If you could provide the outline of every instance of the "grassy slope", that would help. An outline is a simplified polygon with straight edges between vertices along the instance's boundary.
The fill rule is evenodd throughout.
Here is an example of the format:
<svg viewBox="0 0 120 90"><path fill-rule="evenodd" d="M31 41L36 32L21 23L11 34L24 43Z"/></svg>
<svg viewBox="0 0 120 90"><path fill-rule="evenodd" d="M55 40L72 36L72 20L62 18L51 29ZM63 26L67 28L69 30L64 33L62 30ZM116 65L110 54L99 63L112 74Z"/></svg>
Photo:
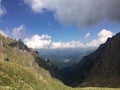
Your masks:
<svg viewBox="0 0 120 90"><path fill-rule="evenodd" d="M70 90L69 87L65 86L58 80L55 80L57 79L51 77L49 71L46 70L41 67L37 64L35 60L36 58L40 60L41 64L41 65L45 66L45 65L49 67L49 63L46 62L41 58L34 52L29 52L21 50L15 47L13 48L8 45L8 44L12 42L12 40L7 39L9 40L4 40L5 42L4 46L0 46L0 90L3 89L3 90L7 89L18 90L57 90L55 89L60 90L66 88L65 90ZM9 61L4 61L5 58L9 58Z"/></svg>
<svg viewBox="0 0 120 90"><path fill-rule="evenodd" d="M22 67L18 65L13 63L7 62L2 61L0 65L0 90L116 90L114 89L97 88L74 88L74 89L63 85L63 84L58 81L54 79L49 78L45 79L46 78L38 77L38 75L33 71L32 71L29 69L25 67ZM115 89L118 90L120 89Z"/></svg>
<svg viewBox="0 0 120 90"><path fill-rule="evenodd" d="M27 54L26 57L23 55L21 55L17 57L17 55L14 56L13 60L11 59L12 57L12 55L9 57L10 59L10 61L8 62L1 60L0 63L0 90L3 88L3 90L5 90L5 88L11 88L13 90L15 89L20 90L56 90L56 88L58 88L57 90L62 90L60 89L65 90L61 88L65 88L67 86L65 86L59 81L51 77L48 71L38 66L37 63L36 63L31 55L32 54ZM2 54L0 54L0 56L1 58L7 56L8 58L8 55ZM21 57L21 61L14 60L15 56L20 59ZM27 62L31 62L33 64L32 66L28 64L27 63ZM28 57L30 56L29 60L25 58ZM19 54L21 53L18 50Z"/></svg>
<svg viewBox="0 0 120 90"><path fill-rule="evenodd" d="M17 48L13 48L8 45L12 40L7 39L6 44L5 43L4 47L0 47L0 90L107 90L108 89L103 88L104 89L100 88L72 88L68 87L63 84L58 80L55 79L51 77L49 71L46 70L39 66L35 61L35 57L38 57L38 55L33 52L29 52L23 51ZM9 61L4 61L4 58L9 58ZM41 62L46 63L40 58L39 58ZM111 89L112 90L114 90L115 89ZM46 64L47 66L47 63Z"/></svg>
<svg viewBox="0 0 120 90"><path fill-rule="evenodd" d="M63 85L63 84L56 80L51 78L43 78L43 77L38 75L38 74L30 69L29 69L25 67L21 67L21 66L10 62L6 62L2 61L0 66L0 90L1 90L1 88L8 88L20 90L56 90L57 87L57 90L62 90L60 89L64 90L65 87L67 90L67 87Z"/></svg>

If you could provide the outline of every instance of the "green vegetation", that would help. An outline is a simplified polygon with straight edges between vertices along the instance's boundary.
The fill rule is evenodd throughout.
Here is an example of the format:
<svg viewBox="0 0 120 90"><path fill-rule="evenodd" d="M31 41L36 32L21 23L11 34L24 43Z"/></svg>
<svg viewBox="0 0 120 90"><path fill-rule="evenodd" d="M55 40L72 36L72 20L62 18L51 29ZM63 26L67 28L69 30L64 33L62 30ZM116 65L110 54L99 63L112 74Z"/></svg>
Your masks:
<svg viewBox="0 0 120 90"><path fill-rule="evenodd" d="M1 86L0 88L9 88L13 90L56 90L56 88L58 88L57 90L62 88L64 85L58 81L54 79L52 81L52 78L44 78L44 77L39 75L30 69L26 68L27 67L22 67L19 65L13 63L7 62L3 62L5 61L1 62L0 69L0 86Z"/></svg>
<svg viewBox="0 0 120 90"><path fill-rule="evenodd" d="M32 51L28 51L25 49L23 50L18 48L17 46L15 47L11 47L9 44L17 41L13 40L12 40L8 38L3 38L5 37L0 36L0 40L1 40L5 42L0 45L0 90L114 90L116 89L103 88L72 88L64 85L63 83L56 79L52 77L51 78L50 72L46 69L51 67L50 63L44 60L35 52L31 50ZM37 61L39 61L40 65L38 65ZM117 89L118 90L119 90L119 88Z"/></svg>
<svg viewBox="0 0 120 90"><path fill-rule="evenodd" d="M71 88L64 85L60 82L52 78L47 78L49 77L43 78L43 76L38 76L37 73L36 73L30 69L29 69L25 67L21 67L21 66L10 62L6 62L2 61L0 67L0 90L114 90L114 89L110 88L112 89L107 88L109 89L105 88ZM119 90L120 89L117 89L116 90Z"/></svg>

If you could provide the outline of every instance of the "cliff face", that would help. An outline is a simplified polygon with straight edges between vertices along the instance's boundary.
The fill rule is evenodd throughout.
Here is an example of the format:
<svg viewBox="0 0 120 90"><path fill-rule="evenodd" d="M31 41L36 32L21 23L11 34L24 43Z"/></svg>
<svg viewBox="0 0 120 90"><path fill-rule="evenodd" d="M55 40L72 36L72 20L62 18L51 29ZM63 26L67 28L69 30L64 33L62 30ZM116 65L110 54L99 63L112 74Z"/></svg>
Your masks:
<svg viewBox="0 0 120 90"><path fill-rule="evenodd" d="M61 70L61 74L64 78L65 83L71 86L76 86L95 87L93 86L100 87L120 87L120 33L118 33L118 34L107 40L106 43L102 44L96 51L84 57L79 63L80 64L76 64L71 67Z"/></svg>
<svg viewBox="0 0 120 90"><path fill-rule="evenodd" d="M94 60L96 61L93 66L91 70L90 71L89 75L87 77L84 81L85 83L82 84L82 86L94 86L109 87L120 87L120 33L116 34L118 35L112 37L112 38L107 40L107 42L99 47L96 51L97 51L101 54L96 56L98 57Z"/></svg>

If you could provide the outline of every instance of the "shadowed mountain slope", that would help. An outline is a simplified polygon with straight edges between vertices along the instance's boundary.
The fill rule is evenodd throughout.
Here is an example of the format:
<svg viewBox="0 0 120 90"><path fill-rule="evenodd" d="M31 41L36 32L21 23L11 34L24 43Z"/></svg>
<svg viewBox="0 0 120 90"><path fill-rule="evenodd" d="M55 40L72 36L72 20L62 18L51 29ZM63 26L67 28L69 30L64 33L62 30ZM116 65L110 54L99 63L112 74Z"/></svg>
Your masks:
<svg viewBox="0 0 120 90"><path fill-rule="evenodd" d="M64 78L64 80L67 85L73 86L77 86L94 87L120 87L120 33L117 34L111 38L110 38L105 42L107 43L102 44L96 51L84 57L79 63L80 64L76 64L71 67L65 68L61 70L61 74Z"/></svg>

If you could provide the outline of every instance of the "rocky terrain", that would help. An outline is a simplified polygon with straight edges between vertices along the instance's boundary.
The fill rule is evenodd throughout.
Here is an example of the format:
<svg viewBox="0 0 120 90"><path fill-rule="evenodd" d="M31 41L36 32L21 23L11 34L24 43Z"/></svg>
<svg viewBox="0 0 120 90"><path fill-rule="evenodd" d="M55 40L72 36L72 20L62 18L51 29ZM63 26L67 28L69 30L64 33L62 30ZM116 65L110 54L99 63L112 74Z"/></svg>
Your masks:
<svg viewBox="0 0 120 90"><path fill-rule="evenodd" d="M94 52L84 57L79 63L80 64L75 64L71 67L65 68L61 70L61 74L64 78L64 80L67 85L74 86L82 86L87 87L85 86L92 87L120 87L120 33L117 34L111 38L107 38L109 39L104 44L100 45L98 49Z"/></svg>

